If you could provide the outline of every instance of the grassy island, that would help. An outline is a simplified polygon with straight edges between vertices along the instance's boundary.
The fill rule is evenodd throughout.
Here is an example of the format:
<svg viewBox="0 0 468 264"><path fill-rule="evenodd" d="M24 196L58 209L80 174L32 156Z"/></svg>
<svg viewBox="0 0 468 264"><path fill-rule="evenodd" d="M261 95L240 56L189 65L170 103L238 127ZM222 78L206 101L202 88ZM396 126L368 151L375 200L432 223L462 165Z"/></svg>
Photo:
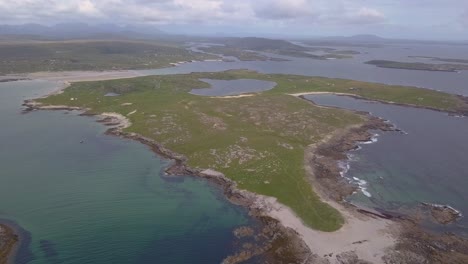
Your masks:
<svg viewBox="0 0 468 264"><path fill-rule="evenodd" d="M401 69L410 70L438 71L449 72L457 72L463 70L468 70L468 65L458 64L449 64L445 63L437 64L424 63L414 62L402 62L383 60L372 60L364 63L374 65L378 67L385 68Z"/></svg>
<svg viewBox="0 0 468 264"><path fill-rule="evenodd" d="M310 145L320 142L335 131L364 123L367 117L348 111L316 106L291 94L314 92L325 92L344 93L379 101L406 104L448 111L466 110L467 104L459 97L441 92L402 86L394 86L339 79L276 74L264 74L243 70L215 73L198 73L179 75L153 76L117 80L74 83L62 93L36 100L44 105L64 105L89 109L90 114L113 112L126 116L133 124L124 131L131 132L153 139L168 148L187 157L189 166L196 168L210 168L223 173L238 184L239 188L274 197L291 208L310 227L325 231L336 231L343 223L343 218L336 210L320 200L307 180L304 165L304 151ZM188 93L194 88L209 88L208 84L199 80L203 78L224 80L253 79L276 82L277 86L271 90L244 97L206 97ZM106 96L109 92L120 96Z"/></svg>

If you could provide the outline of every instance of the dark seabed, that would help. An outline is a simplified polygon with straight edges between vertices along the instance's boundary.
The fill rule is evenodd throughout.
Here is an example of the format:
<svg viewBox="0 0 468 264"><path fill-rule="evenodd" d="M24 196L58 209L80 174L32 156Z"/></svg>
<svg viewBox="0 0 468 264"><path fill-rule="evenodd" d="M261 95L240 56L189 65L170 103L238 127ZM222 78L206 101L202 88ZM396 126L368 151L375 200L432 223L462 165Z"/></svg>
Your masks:
<svg viewBox="0 0 468 264"><path fill-rule="evenodd" d="M137 142L103 134L106 128L92 118L62 111L37 111L26 114L20 114L22 100L43 94L55 87L57 83L38 81L23 81L0 84L0 163L1 167L0 202L0 219L7 219L16 223L25 230L22 240L30 243L23 243L17 263L218 263L233 251L233 229L250 221L244 210L227 202L219 190L205 181L183 176L173 177L162 176L161 170L169 163L157 157L145 146Z"/></svg>
<svg viewBox="0 0 468 264"><path fill-rule="evenodd" d="M468 118L454 117L444 113L429 110L382 104L343 96L329 95L311 95L305 97L317 104L370 112L374 115L388 120L405 132L386 132L376 131L379 135L375 144L362 144L359 150L350 152L349 169L345 175L361 187L361 191L349 198L352 202L390 210L401 210L407 213L421 202L449 205L468 215L468 155ZM455 232L468 237L468 221L467 217L462 217L459 222L442 228L438 226L431 226L436 229Z"/></svg>

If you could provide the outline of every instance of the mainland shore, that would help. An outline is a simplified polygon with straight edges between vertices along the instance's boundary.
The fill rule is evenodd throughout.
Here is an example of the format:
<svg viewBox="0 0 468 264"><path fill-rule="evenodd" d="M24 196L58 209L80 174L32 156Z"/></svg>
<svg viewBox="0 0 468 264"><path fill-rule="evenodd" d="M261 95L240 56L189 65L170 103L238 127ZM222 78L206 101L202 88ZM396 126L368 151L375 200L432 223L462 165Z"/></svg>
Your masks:
<svg viewBox="0 0 468 264"><path fill-rule="evenodd" d="M12 227L9 226L5 224L0 224L0 264L7 264L15 247L18 242L18 236Z"/></svg>

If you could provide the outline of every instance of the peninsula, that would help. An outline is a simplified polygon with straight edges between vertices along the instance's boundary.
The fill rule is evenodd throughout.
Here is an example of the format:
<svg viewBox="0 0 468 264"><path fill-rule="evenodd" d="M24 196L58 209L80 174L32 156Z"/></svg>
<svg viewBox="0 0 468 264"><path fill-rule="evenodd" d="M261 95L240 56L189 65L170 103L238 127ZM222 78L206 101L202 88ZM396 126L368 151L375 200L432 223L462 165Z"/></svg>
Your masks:
<svg viewBox="0 0 468 264"><path fill-rule="evenodd" d="M381 120L350 111L320 107L300 98L303 94L332 93L369 99L386 103L407 105L466 115L468 108L466 98L436 91L411 87L395 86L339 79L278 74L265 74L244 70L233 70L224 72L141 77L129 79L73 83L62 92L48 97L26 102L29 109L83 109L87 115L101 115L107 124L120 126L109 129L109 133L138 140L150 146L158 153L175 161L174 165L167 169L167 173L181 175L196 175L207 178L221 185L229 199L248 208L254 216L272 219L293 232L280 242L276 236L269 245L258 251L249 249L230 259L231 263L262 253L278 252L278 248L291 253L290 260L302 262L312 258L320 260L330 253L341 259L357 259L370 262L380 262L384 258L402 259L409 253L404 250L394 251L389 255L387 250L403 247L408 243L422 240L421 235L401 230L392 234L394 223L378 213L362 214L348 205L341 203L341 199L350 189L339 176L338 160L345 158L343 153L355 147L356 142L370 139L369 129L393 129ZM200 79L226 80L249 79L262 80L276 83L276 87L270 90L245 96L212 97L190 94L191 89L211 87ZM296 232L311 253L291 249L288 245ZM423 248L418 256L424 259L435 260L446 257L450 252L442 251L431 255ZM457 252L466 258L468 249L463 242ZM425 238L432 243L440 242L431 237ZM404 240L398 240L402 234L407 235ZM105 96L111 93L116 96ZM418 230L413 227L408 230Z"/></svg>

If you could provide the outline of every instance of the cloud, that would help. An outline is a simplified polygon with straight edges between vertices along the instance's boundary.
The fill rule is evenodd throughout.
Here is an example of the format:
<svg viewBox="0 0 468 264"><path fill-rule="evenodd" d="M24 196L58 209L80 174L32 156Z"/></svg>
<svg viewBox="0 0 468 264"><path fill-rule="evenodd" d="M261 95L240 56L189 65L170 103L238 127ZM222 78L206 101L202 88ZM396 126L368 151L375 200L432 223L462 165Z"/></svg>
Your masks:
<svg viewBox="0 0 468 264"><path fill-rule="evenodd" d="M459 17L459 21L463 27L468 27L468 9L466 9Z"/></svg>
<svg viewBox="0 0 468 264"><path fill-rule="evenodd" d="M102 14L90 0L83 0L85 1L80 1L78 4L78 12L86 16L101 16Z"/></svg>
<svg viewBox="0 0 468 264"><path fill-rule="evenodd" d="M27 22L44 23L56 23L79 20L87 22L140 23L157 23L161 24L182 23L231 23L249 25L254 21L258 23L268 23L268 21L288 21L306 19L311 22L319 17L325 17L336 22L342 21L343 15L339 12L334 12L332 6L341 5L343 0L209 0L66 0L0 0L0 23L23 23ZM345 10L346 23L365 23L380 22L385 18L382 13L374 9L364 7L356 10L351 15L349 7Z"/></svg>
<svg viewBox="0 0 468 264"><path fill-rule="evenodd" d="M178 25L190 27L196 29L201 26L214 27L235 28L240 32L245 31L253 32L264 30L275 31L302 32L314 30L314 34L319 31L328 33L332 30L346 34L350 32L362 31L367 28L384 29L390 25L396 27L419 28L431 33L431 25L440 24L447 25L447 31L460 32L468 29L468 7L466 1L454 0L329 0L0 0L0 24L17 24L28 23L53 24L67 22L85 22L91 24L109 23L120 24Z"/></svg>
<svg viewBox="0 0 468 264"><path fill-rule="evenodd" d="M354 13L351 14L347 19L349 22L357 24L371 24L384 22L386 19L385 15L381 12L375 9L366 7L362 7Z"/></svg>
<svg viewBox="0 0 468 264"><path fill-rule="evenodd" d="M344 27L364 25L373 25L384 24L388 20L384 13L374 8L364 7L337 6L332 9L328 10L325 12L321 12L320 16L316 23L323 26L327 26Z"/></svg>
<svg viewBox="0 0 468 264"><path fill-rule="evenodd" d="M313 16L312 7L310 1L306 0L272 0L268 1L260 1L252 6L256 16L259 18L278 20L287 19L295 19L309 16Z"/></svg>

